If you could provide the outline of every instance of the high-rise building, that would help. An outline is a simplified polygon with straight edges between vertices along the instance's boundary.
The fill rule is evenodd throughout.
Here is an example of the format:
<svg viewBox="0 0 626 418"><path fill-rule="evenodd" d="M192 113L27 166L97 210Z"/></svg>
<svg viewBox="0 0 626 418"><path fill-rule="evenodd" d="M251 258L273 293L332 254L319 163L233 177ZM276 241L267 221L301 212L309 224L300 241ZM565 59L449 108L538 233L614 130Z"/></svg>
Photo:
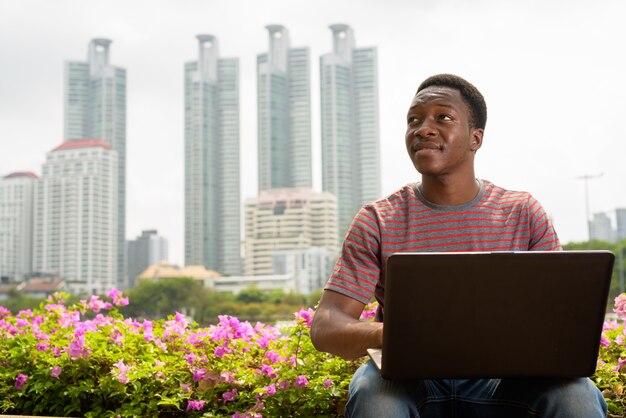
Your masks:
<svg viewBox="0 0 626 418"><path fill-rule="evenodd" d="M617 241L626 240L626 208L618 208L615 210L616 214L616 224L617 228L616 233L616 237Z"/></svg>
<svg viewBox="0 0 626 418"><path fill-rule="evenodd" d="M65 141L82 140L86 138L101 139L111 145L116 152L118 161L117 210L117 257L115 274L116 286L122 290L125 286L125 252L126 164L126 69L112 66L109 62L109 49L112 41L107 39L93 39L89 44L87 62L68 61L65 65L65 108L64 133Z"/></svg>
<svg viewBox="0 0 626 418"><path fill-rule="evenodd" d="M356 213L363 204L380 198L379 113L378 108L377 51L375 47L356 48L352 29L344 24L335 24L330 26L333 37L333 51L320 57L322 168L322 189L336 195L338 199L339 235L343 236Z"/></svg>
<svg viewBox="0 0 626 418"><path fill-rule="evenodd" d="M245 207L245 275L268 275L274 272L274 262L273 258L276 252L288 250L302 250L314 247L322 247L334 259L338 252L336 200L335 196L327 192L317 193L308 188L275 189L262 191L258 198L246 199Z"/></svg>
<svg viewBox="0 0 626 418"><path fill-rule="evenodd" d="M212 35L198 35L199 56L198 61L185 63L185 265L201 265L224 274L236 275L241 273L240 201L239 62L237 58L220 58L218 40Z"/></svg>
<svg viewBox="0 0 626 418"><path fill-rule="evenodd" d="M612 227L611 219L609 217L606 213L593 213L593 219L589 222L590 240L597 240L607 242L615 242L615 232Z"/></svg>
<svg viewBox="0 0 626 418"><path fill-rule="evenodd" d="M38 178L33 172L16 172L5 176L0 181L0 276L5 280L13 282L22 282L30 275L32 263L33 223L33 201L34 187Z"/></svg>
<svg viewBox="0 0 626 418"><path fill-rule="evenodd" d="M128 287L131 288L135 287L138 275L151 266L168 259L168 243L166 239L158 235L157 230L144 230L141 235L134 240L127 241L127 268L129 280Z"/></svg>
<svg viewBox="0 0 626 418"><path fill-rule="evenodd" d="M118 231L118 173L117 154L110 144L102 140L83 139L65 142L47 154L40 179L36 185L34 197L33 271L45 275L51 275L65 279L70 292L81 294L104 294L116 286Z"/></svg>
<svg viewBox="0 0 626 418"><path fill-rule="evenodd" d="M285 27L278 25L270 25L266 27L269 34L269 52L257 55L257 106L258 128L258 191L271 189L312 186L310 83L310 69L309 48L291 48L289 34Z"/></svg>

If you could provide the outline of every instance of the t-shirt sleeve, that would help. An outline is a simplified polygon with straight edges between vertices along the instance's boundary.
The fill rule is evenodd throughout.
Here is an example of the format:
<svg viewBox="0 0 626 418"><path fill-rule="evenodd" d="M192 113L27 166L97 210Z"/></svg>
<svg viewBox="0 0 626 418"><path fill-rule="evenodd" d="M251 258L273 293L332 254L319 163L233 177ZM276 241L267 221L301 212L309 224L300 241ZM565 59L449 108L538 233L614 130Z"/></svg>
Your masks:
<svg viewBox="0 0 626 418"><path fill-rule="evenodd" d="M380 231L376 214L370 206L365 206L357 214L350 225L342 246L341 253L325 288L345 295L366 304L371 300L381 273L380 250Z"/></svg>
<svg viewBox="0 0 626 418"><path fill-rule="evenodd" d="M562 250L558 236L549 218L540 203L533 197L529 195L528 206L528 213L530 237L529 238L529 251L555 251Z"/></svg>

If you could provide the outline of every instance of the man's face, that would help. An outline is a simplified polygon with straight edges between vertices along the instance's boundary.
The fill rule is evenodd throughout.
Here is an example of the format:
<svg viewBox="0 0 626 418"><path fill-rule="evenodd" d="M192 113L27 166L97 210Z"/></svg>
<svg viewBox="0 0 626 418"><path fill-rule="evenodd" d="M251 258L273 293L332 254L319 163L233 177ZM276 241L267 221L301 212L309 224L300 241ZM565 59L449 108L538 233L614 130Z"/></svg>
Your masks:
<svg viewBox="0 0 626 418"><path fill-rule="evenodd" d="M471 127L471 116L469 108L462 98L458 90L446 87L432 86L417 93L412 102L407 115L406 148L415 167L422 175L439 176L446 175L473 168L473 155L482 143L483 130Z"/></svg>

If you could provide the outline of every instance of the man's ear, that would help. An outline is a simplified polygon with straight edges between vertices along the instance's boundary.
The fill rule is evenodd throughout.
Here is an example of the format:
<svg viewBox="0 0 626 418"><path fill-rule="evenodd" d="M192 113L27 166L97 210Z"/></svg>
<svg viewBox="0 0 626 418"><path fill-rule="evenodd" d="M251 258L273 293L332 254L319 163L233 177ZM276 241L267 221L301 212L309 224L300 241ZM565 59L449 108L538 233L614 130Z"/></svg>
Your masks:
<svg viewBox="0 0 626 418"><path fill-rule="evenodd" d="M482 146L482 143L484 131L482 128L473 128L471 131L471 137L470 150L475 152L476 151Z"/></svg>

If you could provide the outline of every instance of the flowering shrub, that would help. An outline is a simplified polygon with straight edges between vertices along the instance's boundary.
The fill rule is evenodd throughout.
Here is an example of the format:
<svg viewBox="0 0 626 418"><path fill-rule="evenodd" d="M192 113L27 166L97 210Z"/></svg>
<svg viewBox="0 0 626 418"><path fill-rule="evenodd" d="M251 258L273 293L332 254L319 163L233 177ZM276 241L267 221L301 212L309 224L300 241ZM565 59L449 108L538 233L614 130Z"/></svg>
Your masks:
<svg viewBox="0 0 626 418"><path fill-rule="evenodd" d="M168 417L220 417L247 418L289 416L341 417L347 396L347 386L360 361L348 361L315 350L309 338L309 329L313 311L305 308L295 314L295 324L282 330L259 323L253 325L231 316L219 316L219 324L201 329L178 313L165 320L156 321L124 319L116 309L129 303L120 292L113 289L104 300L94 296L73 306L64 306L63 295L58 294L50 298L37 310L26 310L14 315L0 305L0 413L67 416L106 417L153 416ZM626 293L615 298L615 312L620 321L605 321L597 368L593 379L609 404L609 417L626 417ZM372 320L376 306L368 305L362 315L362 320Z"/></svg>
<svg viewBox="0 0 626 418"><path fill-rule="evenodd" d="M150 416L174 417L178 416L205 417L229 416L235 418L271 416L341 416L347 394L347 385L359 362L346 361L334 356L316 351L308 336L313 310L305 308L295 314L295 325L282 330L259 323L253 325L230 316L219 316L219 324L205 328L198 328L179 313L164 320L155 321L124 319L116 310L129 302L119 291L113 290L107 295L110 302L94 296L73 306L63 305L64 295L54 295L37 310L21 311L15 316L0 306L0 412L40 415L103 417ZM364 316L369 317L373 307L368 305Z"/></svg>
<svg viewBox="0 0 626 418"><path fill-rule="evenodd" d="M626 319L626 294L622 294L615 298L615 307L614 311L620 321L609 320L604 323L601 341L597 368L594 377L594 381L600 389L609 406L609 417L626 417L626 366L626 330L623 323Z"/></svg>

